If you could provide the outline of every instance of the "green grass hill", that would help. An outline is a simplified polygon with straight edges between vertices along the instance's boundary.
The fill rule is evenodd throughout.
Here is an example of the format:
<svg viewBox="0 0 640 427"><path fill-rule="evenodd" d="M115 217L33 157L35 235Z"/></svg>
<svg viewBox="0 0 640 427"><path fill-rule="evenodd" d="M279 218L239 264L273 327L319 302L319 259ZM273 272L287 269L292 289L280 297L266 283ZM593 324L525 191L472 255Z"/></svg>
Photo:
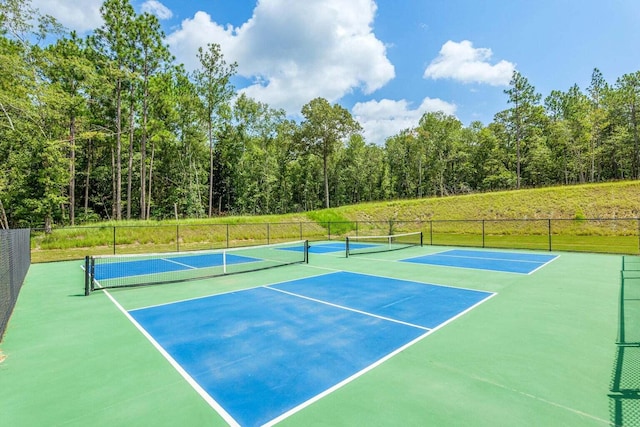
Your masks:
<svg viewBox="0 0 640 427"><path fill-rule="evenodd" d="M613 183L579 185L474 194L436 198L431 198L371 203L347 206L309 213L309 219L326 221L353 220L383 221L391 219L398 220L448 220L497 219L584 219L607 218L638 218L640 214L640 181L626 181Z"/></svg>

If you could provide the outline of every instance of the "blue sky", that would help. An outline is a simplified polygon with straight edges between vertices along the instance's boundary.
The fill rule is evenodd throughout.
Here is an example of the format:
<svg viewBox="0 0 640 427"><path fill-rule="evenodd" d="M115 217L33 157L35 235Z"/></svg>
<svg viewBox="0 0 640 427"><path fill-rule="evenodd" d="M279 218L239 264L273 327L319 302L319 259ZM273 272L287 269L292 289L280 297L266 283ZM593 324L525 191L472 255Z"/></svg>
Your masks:
<svg viewBox="0 0 640 427"><path fill-rule="evenodd" d="M219 43L227 60L239 62L238 75L234 82L238 90L298 118L302 106L318 95L348 108L363 126L367 141L382 144L387 137L414 126L425 112L439 110L454 115L467 125L476 119L487 125L496 113L509 107L504 92L514 69L523 74L544 98L553 90L567 91L574 83L584 90L589 85L593 68L599 68L610 85L623 74L640 71L640 0L259 0L130 0L137 12L148 11L159 16L173 55L189 69L197 68L196 49L209 43ZM101 25L99 10L102 0L83 0L79 9L77 0L32 0L33 7L56 17L67 27L84 35Z"/></svg>

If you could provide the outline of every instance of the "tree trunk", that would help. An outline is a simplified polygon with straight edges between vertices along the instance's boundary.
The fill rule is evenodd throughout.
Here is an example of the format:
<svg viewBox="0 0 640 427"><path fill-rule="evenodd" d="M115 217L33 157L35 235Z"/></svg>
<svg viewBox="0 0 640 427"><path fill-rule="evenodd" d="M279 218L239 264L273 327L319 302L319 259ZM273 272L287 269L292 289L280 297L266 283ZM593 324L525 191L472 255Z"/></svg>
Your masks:
<svg viewBox="0 0 640 427"><path fill-rule="evenodd" d="M75 137L76 129L75 116L72 115L70 121L70 161L69 170L70 174L69 189L69 209L70 225L73 226L75 225Z"/></svg>
<svg viewBox="0 0 640 427"><path fill-rule="evenodd" d="M155 149L155 145L156 144L152 143L151 148L151 157L149 171L149 176L148 191L146 211L145 219L149 219L150 217L151 194L152 188L152 175L154 159Z"/></svg>
<svg viewBox="0 0 640 427"><path fill-rule="evenodd" d="M121 120L122 116L121 105L121 89L122 82L120 78L118 78L116 88L116 145L115 174L116 172L115 187L115 204L115 217L117 221L122 220L122 210L121 206L122 202L122 169L121 171L122 163L122 131Z"/></svg>
<svg viewBox="0 0 640 427"><path fill-rule="evenodd" d="M84 209L85 217L89 216L88 215L89 195L90 176L91 170L91 140L89 140L87 144L87 165L85 182L84 201Z"/></svg>
<svg viewBox="0 0 640 427"><path fill-rule="evenodd" d="M127 181L127 203L126 218L127 220L131 219L132 191L132 180L133 158L134 130L134 114L133 85L132 83L130 94L131 99L130 103L129 124L129 150L128 148L129 156L128 162Z"/></svg>
<svg viewBox="0 0 640 427"><path fill-rule="evenodd" d="M140 219L148 219L148 215L145 215L145 210L146 202L145 198L146 190L146 153L147 131L148 104L147 100L148 96L148 90L145 84L145 92L143 96L143 107L142 128L142 132L140 146L141 163L140 166L140 206L141 208Z"/></svg>
<svg viewBox="0 0 640 427"><path fill-rule="evenodd" d="M4 207L1 198L0 200L0 228L5 229L9 229L9 226L8 221Z"/></svg>
<svg viewBox="0 0 640 427"><path fill-rule="evenodd" d="M328 159L328 154L325 146L323 154L323 169L324 181L325 203L325 207L328 208L330 207L329 195L328 174L328 165L327 167Z"/></svg>

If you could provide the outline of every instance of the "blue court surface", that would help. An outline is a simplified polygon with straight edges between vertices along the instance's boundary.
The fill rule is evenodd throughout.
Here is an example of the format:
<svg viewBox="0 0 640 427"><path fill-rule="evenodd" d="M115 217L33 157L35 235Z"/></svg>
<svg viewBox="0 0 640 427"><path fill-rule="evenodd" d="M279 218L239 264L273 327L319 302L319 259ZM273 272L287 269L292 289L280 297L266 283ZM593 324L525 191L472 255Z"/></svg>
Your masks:
<svg viewBox="0 0 640 427"><path fill-rule="evenodd" d="M346 250L345 242L335 241L337 242L323 243L309 243L309 253L317 253L319 254L337 252L345 252ZM370 248L378 245L370 244L354 243L350 243L350 247L354 249L359 249ZM304 249L301 247L293 247L289 248L282 248L285 250L301 251Z"/></svg>
<svg viewBox="0 0 640 427"><path fill-rule="evenodd" d="M475 269L524 274L531 274L555 259L558 255L553 255L521 253L489 251L461 250L457 249L400 260L406 262L442 266Z"/></svg>
<svg viewBox="0 0 640 427"><path fill-rule="evenodd" d="M213 253L208 254L184 255L164 258L123 260L122 261L95 265L95 276L96 280L101 280L160 273L201 268L205 268L218 267L223 265L223 253ZM226 264L234 264L254 262L261 260L257 258L230 254L226 254Z"/></svg>
<svg viewBox="0 0 640 427"><path fill-rule="evenodd" d="M129 311L132 317L200 387L215 402L214 406L229 423L247 426L255 426L279 420L301 408L312 399L372 368L412 343L491 297L492 293L344 272L337 272L240 291Z"/></svg>

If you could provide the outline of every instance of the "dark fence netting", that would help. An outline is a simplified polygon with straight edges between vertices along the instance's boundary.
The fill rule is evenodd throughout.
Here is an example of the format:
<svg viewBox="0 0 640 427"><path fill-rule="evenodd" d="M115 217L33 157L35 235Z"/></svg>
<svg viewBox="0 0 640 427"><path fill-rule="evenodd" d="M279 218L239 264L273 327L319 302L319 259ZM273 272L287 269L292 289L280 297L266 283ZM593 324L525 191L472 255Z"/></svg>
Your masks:
<svg viewBox="0 0 640 427"><path fill-rule="evenodd" d="M30 229L17 229L15 230L0 230L0 342L4 335L9 319L14 307L31 262L30 249Z"/></svg>

